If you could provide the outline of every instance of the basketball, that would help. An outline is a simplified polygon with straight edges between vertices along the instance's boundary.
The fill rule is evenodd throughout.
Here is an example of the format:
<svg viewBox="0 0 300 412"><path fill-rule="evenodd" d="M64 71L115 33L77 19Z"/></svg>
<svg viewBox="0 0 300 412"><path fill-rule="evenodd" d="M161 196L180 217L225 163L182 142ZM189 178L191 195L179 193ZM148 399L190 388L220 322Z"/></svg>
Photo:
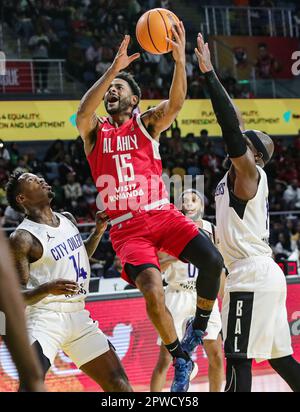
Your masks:
<svg viewBox="0 0 300 412"><path fill-rule="evenodd" d="M144 13L138 21L136 28L136 35L138 42L143 49L153 54L162 54L170 52L172 49L172 45L166 41L166 37L173 38L172 27L175 23L179 23L179 19L174 13L169 10L161 8L155 8Z"/></svg>

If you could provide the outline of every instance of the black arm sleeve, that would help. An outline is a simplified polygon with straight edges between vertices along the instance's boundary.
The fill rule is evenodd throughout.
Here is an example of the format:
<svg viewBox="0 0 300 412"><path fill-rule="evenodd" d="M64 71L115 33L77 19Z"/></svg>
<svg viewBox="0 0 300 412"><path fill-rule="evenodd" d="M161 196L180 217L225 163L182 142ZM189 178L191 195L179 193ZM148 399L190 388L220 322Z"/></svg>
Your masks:
<svg viewBox="0 0 300 412"><path fill-rule="evenodd" d="M239 157L245 154L247 150L247 145L239 126L239 121L230 97L220 82L214 71L212 71L205 73L205 77L207 86L217 120L222 130L222 134L226 144L228 153L231 158Z"/></svg>

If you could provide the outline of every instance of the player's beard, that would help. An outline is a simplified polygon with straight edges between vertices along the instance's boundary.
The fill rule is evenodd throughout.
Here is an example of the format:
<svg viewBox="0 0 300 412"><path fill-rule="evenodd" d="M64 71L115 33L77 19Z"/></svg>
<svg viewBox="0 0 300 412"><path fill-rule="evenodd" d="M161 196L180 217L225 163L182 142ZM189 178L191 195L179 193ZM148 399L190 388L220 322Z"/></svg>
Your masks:
<svg viewBox="0 0 300 412"><path fill-rule="evenodd" d="M118 103L119 104L112 108L109 108L109 103L107 100L104 102L107 113L110 115L120 114L131 110L132 108L131 101L131 97L124 97L126 98L119 99Z"/></svg>
<svg viewBox="0 0 300 412"><path fill-rule="evenodd" d="M48 197L51 201L52 200L55 198L55 193L53 191L49 191L48 193Z"/></svg>

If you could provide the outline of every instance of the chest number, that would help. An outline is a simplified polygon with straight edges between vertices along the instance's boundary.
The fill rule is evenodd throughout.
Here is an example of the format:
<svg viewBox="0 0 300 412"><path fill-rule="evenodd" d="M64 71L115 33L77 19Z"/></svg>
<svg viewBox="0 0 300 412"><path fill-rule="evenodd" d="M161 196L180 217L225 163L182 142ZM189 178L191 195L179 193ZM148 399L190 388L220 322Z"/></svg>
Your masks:
<svg viewBox="0 0 300 412"><path fill-rule="evenodd" d="M116 155L112 156L116 163L116 169L118 174L118 178L120 183L132 181L135 179L134 172L133 166L131 160L131 155L129 154L123 154L121 155Z"/></svg>

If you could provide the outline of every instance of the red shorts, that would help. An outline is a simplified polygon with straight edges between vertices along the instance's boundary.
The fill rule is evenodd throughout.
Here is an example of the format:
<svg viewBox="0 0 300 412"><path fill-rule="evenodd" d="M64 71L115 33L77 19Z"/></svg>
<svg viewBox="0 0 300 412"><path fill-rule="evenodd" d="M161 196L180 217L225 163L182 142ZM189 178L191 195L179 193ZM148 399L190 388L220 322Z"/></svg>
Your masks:
<svg viewBox="0 0 300 412"><path fill-rule="evenodd" d="M152 264L160 268L158 256L157 252L160 250L178 258L185 247L193 238L199 234L199 230L195 224L181 213L173 204L168 204L161 209L148 211L142 211L130 219L123 222L112 227L110 231L110 235L113 247L116 253L120 258L123 266L122 277L129 283L134 284L132 280L128 277L124 269L125 264L129 263L136 266L144 264Z"/></svg>

